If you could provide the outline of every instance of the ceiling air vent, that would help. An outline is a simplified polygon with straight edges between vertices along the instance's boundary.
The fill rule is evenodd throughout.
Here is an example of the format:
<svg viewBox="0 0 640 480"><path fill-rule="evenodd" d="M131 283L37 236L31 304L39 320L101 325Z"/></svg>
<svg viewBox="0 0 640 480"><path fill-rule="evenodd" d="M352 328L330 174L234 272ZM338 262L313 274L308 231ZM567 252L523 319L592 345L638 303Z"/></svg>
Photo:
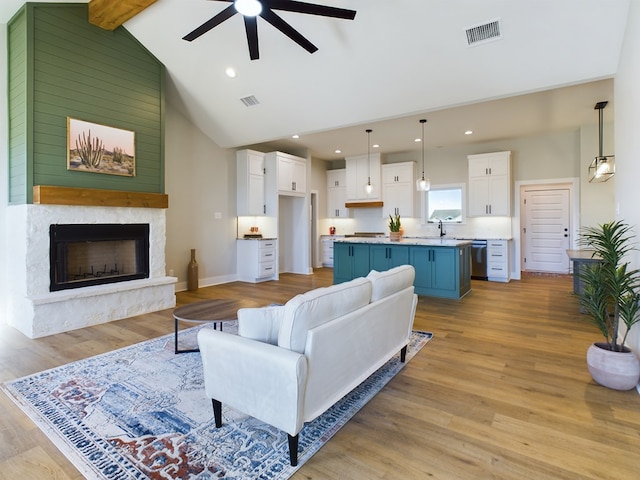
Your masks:
<svg viewBox="0 0 640 480"><path fill-rule="evenodd" d="M501 39L501 30L500 19L498 19L493 21L470 27L465 30L468 44L468 46L474 46L482 44Z"/></svg>
<svg viewBox="0 0 640 480"><path fill-rule="evenodd" d="M254 106L260 104L260 103L256 97L252 95L246 97L244 97L240 99L246 107L249 107Z"/></svg>

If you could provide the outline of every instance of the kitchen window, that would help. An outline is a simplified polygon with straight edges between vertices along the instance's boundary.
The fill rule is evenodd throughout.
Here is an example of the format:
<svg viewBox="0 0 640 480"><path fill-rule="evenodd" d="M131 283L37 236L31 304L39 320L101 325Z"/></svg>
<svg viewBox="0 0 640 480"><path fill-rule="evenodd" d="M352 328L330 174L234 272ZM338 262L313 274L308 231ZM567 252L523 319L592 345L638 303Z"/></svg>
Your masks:
<svg viewBox="0 0 640 480"><path fill-rule="evenodd" d="M430 190L426 192L426 223L437 223L441 221L444 223L462 223L466 220L464 206L465 202L464 189L464 184L451 184L447 185L432 185Z"/></svg>

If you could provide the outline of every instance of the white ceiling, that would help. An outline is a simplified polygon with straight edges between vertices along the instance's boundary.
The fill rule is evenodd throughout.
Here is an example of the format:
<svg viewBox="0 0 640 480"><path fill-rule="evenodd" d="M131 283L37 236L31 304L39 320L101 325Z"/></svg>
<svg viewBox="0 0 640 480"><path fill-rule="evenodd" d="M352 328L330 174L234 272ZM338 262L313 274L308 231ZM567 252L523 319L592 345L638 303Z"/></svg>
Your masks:
<svg viewBox="0 0 640 480"><path fill-rule="evenodd" d="M604 121L613 119L613 90L611 78L615 76L630 0L397 0L391 1L319 0L315 2L358 11L354 21L276 11L320 49L312 55L260 18L257 23L261 59L250 61L242 18L239 13L190 44L180 38L228 6L227 2L203 0L159 0L124 25L148 49L166 65L171 102L219 146L231 148L267 142L276 144L308 147L312 156L329 160L367 151L366 128L373 128L372 143L379 143L382 153L415 150L413 139L420 136L419 118L427 118L425 147L504 139L578 128L585 123L597 123L596 101L609 100ZM465 28L499 19L503 30L501 40L472 47L467 46ZM19 0L1 0L0 23L5 23L23 2ZM261 104L246 108L239 98L254 94ZM224 72L229 65L239 72L235 79L228 78ZM467 128L475 132L470 136L462 135ZM300 139L291 141L291 134L300 134Z"/></svg>

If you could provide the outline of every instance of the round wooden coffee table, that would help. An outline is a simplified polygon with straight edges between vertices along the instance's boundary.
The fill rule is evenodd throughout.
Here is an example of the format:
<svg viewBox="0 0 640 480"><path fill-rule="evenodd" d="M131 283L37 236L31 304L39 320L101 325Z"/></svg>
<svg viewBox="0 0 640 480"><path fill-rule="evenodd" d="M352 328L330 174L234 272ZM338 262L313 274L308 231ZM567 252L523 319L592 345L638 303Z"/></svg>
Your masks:
<svg viewBox="0 0 640 480"><path fill-rule="evenodd" d="M186 349L179 349L178 344L178 334L179 330L178 325L180 321L195 323L214 322L214 328L218 329L216 325L219 321L221 332L223 322L237 320L237 310L241 308L247 308L259 306L253 301L245 299L241 300L229 299L210 299L184 305L176 308L173 313L174 318L175 332L174 344L176 353L198 352L200 348Z"/></svg>

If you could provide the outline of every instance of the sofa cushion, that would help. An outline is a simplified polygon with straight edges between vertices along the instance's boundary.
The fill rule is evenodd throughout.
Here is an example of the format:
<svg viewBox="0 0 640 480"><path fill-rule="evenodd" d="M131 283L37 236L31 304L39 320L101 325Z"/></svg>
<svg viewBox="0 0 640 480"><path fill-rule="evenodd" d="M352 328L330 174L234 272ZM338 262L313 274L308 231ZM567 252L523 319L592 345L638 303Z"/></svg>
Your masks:
<svg viewBox="0 0 640 480"><path fill-rule="evenodd" d="M370 303L371 293L371 282L364 278L357 278L351 281L324 288L320 288L298 295L285 304L278 337L278 346L302 353L305 349L307 333L310 329L356 310Z"/></svg>
<svg viewBox="0 0 640 480"><path fill-rule="evenodd" d="M370 280L372 284L372 289L371 302L374 302L413 285L415 274L415 270L413 266L409 265L402 265L383 272L372 270L366 278Z"/></svg>

